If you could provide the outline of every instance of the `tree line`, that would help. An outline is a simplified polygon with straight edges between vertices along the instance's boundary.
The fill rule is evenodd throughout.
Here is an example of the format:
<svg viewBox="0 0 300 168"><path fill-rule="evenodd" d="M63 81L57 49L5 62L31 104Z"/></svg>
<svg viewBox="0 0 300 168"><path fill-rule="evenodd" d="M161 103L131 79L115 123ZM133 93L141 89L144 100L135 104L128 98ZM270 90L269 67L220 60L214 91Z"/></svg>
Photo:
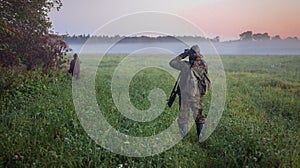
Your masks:
<svg viewBox="0 0 300 168"><path fill-rule="evenodd" d="M65 55L68 50L67 44L64 40L65 37L55 34L50 31L52 24L49 18L48 13L53 9L59 10L63 3L59 0L0 0L0 67L4 67L25 66L29 70L41 68L47 73L52 69L60 68L66 61Z"/></svg>
<svg viewBox="0 0 300 168"><path fill-rule="evenodd" d="M112 36L102 35L96 36L98 35L87 35L83 34L85 35L80 35L66 36L66 41L69 43L76 43L80 44L84 43L88 40L92 43L105 43L109 42L109 43L113 42L126 43L131 43L152 42L168 42L189 41L195 41L193 42L206 41L219 42L219 40L220 40L218 36L215 38L207 38L200 36L168 36L170 35L164 36L160 36L154 37L142 35L143 36L124 36L116 35Z"/></svg>
<svg viewBox="0 0 300 168"><path fill-rule="evenodd" d="M110 43L114 42L123 43L131 43L152 42L176 42L180 41L199 42L203 41L220 42L220 36L216 36L215 38L208 38L200 36L160 36L154 37L148 36L142 35L144 36L124 36L116 35L112 36L104 35L91 35L87 34L87 35L83 34L85 35L72 35L74 36L67 35L65 40L69 43L73 43L82 44L89 40L89 42L94 43L105 43L109 42ZM230 40L233 41L252 41L273 40L298 40L298 38L296 37L289 37L285 39L283 39L278 35L276 35L272 37L267 33L254 33L251 31L247 31L240 34L239 33L240 38L236 40Z"/></svg>
<svg viewBox="0 0 300 168"><path fill-rule="evenodd" d="M253 41L268 40L282 40L282 38L278 35L272 36L274 37L269 36L269 34L267 32L263 33L254 33L251 31L247 31L242 33L238 36L240 36L240 40L249 40ZM288 37L287 40L291 39L292 40L298 40L298 38L296 37Z"/></svg>

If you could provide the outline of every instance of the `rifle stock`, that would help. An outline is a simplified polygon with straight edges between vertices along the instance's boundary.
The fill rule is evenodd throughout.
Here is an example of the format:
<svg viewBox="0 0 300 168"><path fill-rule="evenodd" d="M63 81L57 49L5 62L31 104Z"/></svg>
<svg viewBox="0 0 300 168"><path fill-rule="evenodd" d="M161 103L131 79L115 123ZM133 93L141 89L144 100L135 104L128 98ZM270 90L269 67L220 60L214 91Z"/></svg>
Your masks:
<svg viewBox="0 0 300 168"><path fill-rule="evenodd" d="M179 94L179 88L178 83L180 76L181 75L179 75L176 81L171 93L167 103L167 104L170 108L173 104L176 98L176 95Z"/></svg>
<svg viewBox="0 0 300 168"><path fill-rule="evenodd" d="M173 104L176 98L177 92L172 92L167 103L170 108Z"/></svg>

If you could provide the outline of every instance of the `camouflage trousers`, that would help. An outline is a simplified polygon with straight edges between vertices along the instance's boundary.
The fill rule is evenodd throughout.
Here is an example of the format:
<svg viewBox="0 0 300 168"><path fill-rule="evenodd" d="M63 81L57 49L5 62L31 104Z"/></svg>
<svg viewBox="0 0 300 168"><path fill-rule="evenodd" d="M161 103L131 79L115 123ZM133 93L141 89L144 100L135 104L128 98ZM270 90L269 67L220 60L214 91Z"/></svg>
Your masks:
<svg viewBox="0 0 300 168"><path fill-rule="evenodd" d="M198 123L202 122L200 121L203 117L202 110L203 112L204 103L203 105L204 95L198 96L191 98L187 96L182 95L181 98L180 108L178 116L178 124L180 125L184 124L188 124L189 119L190 115L190 111L194 112L193 113L193 119Z"/></svg>

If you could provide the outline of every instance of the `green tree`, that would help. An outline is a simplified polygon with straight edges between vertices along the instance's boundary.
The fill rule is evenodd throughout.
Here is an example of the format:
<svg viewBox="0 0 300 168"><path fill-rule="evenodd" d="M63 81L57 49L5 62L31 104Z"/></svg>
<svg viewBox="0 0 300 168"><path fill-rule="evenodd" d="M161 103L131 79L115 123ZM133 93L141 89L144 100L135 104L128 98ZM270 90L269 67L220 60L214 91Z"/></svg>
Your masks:
<svg viewBox="0 0 300 168"><path fill-rule="evenodd" d="M1 39L0 46L0 54L1 52L0 59L0 67L4 65L2 64L6 61L4 60L10 60L11 63L14 58L12 54L10 54L9 49L10 51L9 43L9 39L15 35L13 31L10 29L8 27L5 21L1 18L0 19L0 41Z"/></svg>
<svg viewBox="0 0 300 168"><path fill-rule="evenodd" d="M64 54L67 50L67 46L62 36L54 35L49 32L52 24L49 18L48 13L53 9L59 10L62 5L61 0L0 0L0 13L1 19L0 39L1 37L0 45L1 47L0 52L1 56L0 61L0 65L7 66L26 65L27 69L30 70L42 67L47 71L54 67L58 67L63 61Z"/></svg>
<svg viewBox="0 0 300 168"><path fill-rule="evenodd" d="M264 34L260 33L256 33L258 34L253 34L253 39L258 41L261 40L270 40L270 35L269 37L268 33L262 33Z"/></svg>
<svg viewBox="0 0 300 168"><path fill-rule="evenodd" d="M242 33L238 36L240 36L240 40L252 40L253 39L253 35L252 31L247 31Z"/></svg>

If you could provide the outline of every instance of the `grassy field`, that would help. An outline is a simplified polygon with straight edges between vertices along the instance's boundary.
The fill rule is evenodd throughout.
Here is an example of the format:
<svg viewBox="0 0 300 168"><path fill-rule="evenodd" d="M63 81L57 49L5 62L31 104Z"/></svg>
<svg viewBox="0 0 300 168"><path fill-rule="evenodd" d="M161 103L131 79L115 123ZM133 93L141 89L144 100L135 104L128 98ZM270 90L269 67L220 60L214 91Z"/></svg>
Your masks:
<svg viewBox="0 0 300 168"><path fill-rule="evenodd" d="M226 74L227 92L225 107L221 120L212 135L202 143L197 142L195 127L190 130L188 137L169 149L159 154L145 157L128 157L111 152L96 143L86 133L77 117L72 98L72 78L64 72L52 73L46 76L41 76L39 72L25 73L20 69L8 70L0 69L0 139L0 167L139 167L275 167L300 167L300 130L300 67L300 56L221 56ZM168 108L157 118L150 122L139 122L130 120L119 113L114 104L111 91L111 80L115 69L125 55L111 55L103 58L97 72L95 84L97 102L101 104L100 108L109 123L121 132L133 136L149 136L154 135L166 129L176 119L178 102L172 108ZM131 102L137 109L146 110L151 106L148 96L151 89L160 87L168 96L174 83L172 76L157 68L145 68L134 76L130 82L129 95ZM210 93L206 99L205 113L207 113L210 102Z"/></svg>

